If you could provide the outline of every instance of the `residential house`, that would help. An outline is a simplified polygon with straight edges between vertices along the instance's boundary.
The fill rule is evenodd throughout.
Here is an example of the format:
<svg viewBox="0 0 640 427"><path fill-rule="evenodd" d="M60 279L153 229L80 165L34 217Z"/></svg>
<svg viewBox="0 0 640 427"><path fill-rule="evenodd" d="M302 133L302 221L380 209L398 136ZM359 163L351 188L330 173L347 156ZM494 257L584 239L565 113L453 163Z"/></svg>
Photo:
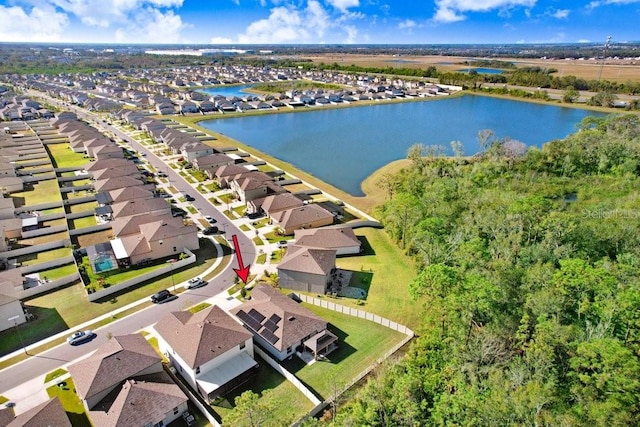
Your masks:
<svg viewBox="0 0 640 427"><path fill-rule="evenodd" d="M309 204L301 207L293 208L278 212L271 216L272 221L276 223L285 235L293 235L295 230L314 228L333 224L334 220L334 216L327 210L315 204Z"/></svg>
<svg viewBox="0 0 640 427"><path fill-rule="evenodd" d="M235 161L228 156L224 154L218 153L211 154L195 158L192 162L194 168L201 171L211 170L215 172L219 167L226 165L231 165Z"/></svg>
<svg viewBox="0 0 640 427"><path fill-rule="evenodd" d="M325 294L332 283L332 274L335 270L336 256L336 251L333 249L325 249L305 247L294 245L290 245L287 250L285 255L277 267L278 272L279 286L284 288L320 294Z"/></svg>
<svg viewBox="0 0 640 427"><path fill-rule="evenodd" d="M312 248L330 249L335 250L337 256L346 255L359 254L362 249L362 243L355 234L352 228L346 227L344 228L333 228L303 229L294 231L295 245Z"/></svg>
<svg viewBox="0 0 640 427"><path fill-rule="evenodd" d="M18 177L6 176L0 178L0 192L3 194L9 194L15 192L20 192L24 190L24 183L22 179Z"/></svg>
<svg viewBox="0 0 640 427"><path fill-rule="evenodd" d="M195 141L184 143L180 148L180 153L187 162L191 163L197 158L213 154L215 150L211 147L200 142L196 140Z"/></svg>
<svg viewBox="0 0 640 427"><path fill-rule="evenodd" d="M4 159L0 158L0 177L15 177L16 175L15 166L16 165ZM3 155L3 151L0 151L0 155Z"/></svg>
<svg viewBox="0 0 640 427"><path fill-rule="evenodd" d="M187 408L187 398L177 385L173 384L167 374L163 371L162 360L145 338L140 333L113 337L88 357L70 365L68 370L74 381L76 391L82 401L94 425L126 427L133 426L159 426L166 425L178 418Z"/></svg>
<svg viewBox="0 0 640 427"><path fill-rule="evenodd" d="M179 226L172 222L151 216L153 220L139 225L139 233L128 235L109 241L119 265L135 265L144 260L151 260L164 258L172 256L177 256L186 249L191 251L199 249L199 242L197 234L198 229L195 225Z"/></svg>
<svg viewBox="0 0 640 427"><path fill-rule="evenodd" d="M134 163L128 162L126 165L96 170L92 170L88 173L96 180L98 180L123 176L130 176L139 180L141 176L140 171Z"/></svg>
<svg viewBox="0 0 640 427"><path fill-rule="evenodd" d="M0 271L0 332L26 322L27 320L22 304L17 297L19 291L23 289L24 279L19 269L14 268L8 270Z"/></svg>
<svg viewBox="0 0 640 427"><path fill-rule="evenodd" d="M115 202L111 204L112 216L114 218L128 218L141 215L151 215L151 216L163 214L171 215L171 206L167 201L161 198L151 198L149 199L137 199L127 200L119 202Z"/></svg>
<svg viewBox="0 0 640 427"><path fill-rule="evenodd" d="M217 183L220 188L229 188L229 184L233 177L249 172L249 170L243 166L238 165L234 164L222 166L215 171L214 176L210 179L215 179Z"/></svg>
<svg viewBox="0 0 640 427"><path fill-rule="evenodd" d="M111 168L128 167L132 162L123 158L114 158L112 159L101 159L94 161L86 163L83 167L84 170L88 172L96 170Z"/></svg>
<svg viewBox="0 0 640 427"><path fill-rule="evenodd" d="M101 180L96 180L92 183L96 192L102 192L109 191L121 188L128 188L132 187L141 186L144 188L154 188L150 185L146 185L140 180L132 177L126 176L121 177L109 178Z"/></svg>
<svg viewBox="0 0 640 427"><path fill-rule="evenodd" d="M0 193L0 220L4 219L8 219L15 218L15 206L14 199L10 197L4 197L4 195Z"/></svg>
<svg viewBox="0 0 640 427"><path fill-rule="evenodd" d="M336 348L337 337L327 329L328 323L290 298L268 285L259 284L252 289L251 299L230 310L235 315L253 335L255 340L275 358L280 361L290 357L296 352L301 352L309 350L317 357L326 355Z"/></svg>
<svg viewBox="0 0 640 427"><path fill-rule="evenodd" d="M40 404L15 417L12 421L7 424L1 424L7 427L40 427L44 426L51 427L73 427L58 397L54 398Z"/></svg>
<svg viewBox="0 0 640 427"><path fill-rule="evenodd" d="M304 206L303 200L288 192L272 195L265 197L261 204L260 209L269 217L279 212L290 209ZM257 207L255 205L252 210L257 211ZM251 205L254 202L250 202Z"/></svg>
<svg viewBox="0 0 640 427"><path fill-rule="evenodd" d="M178 373L182 377L209 402L226 394L252 377L258 365L253 358L253 336L241 324L219 307L214 305L194 314L187 311L169 313L158 321L154 327L158 334L158 342L160 350L170 361Z"/></svg>
<svg viewBox="0 0 640 427"><path fill-rule="evenodd" d="M91 155L97 160L110 159L124 159L124 153L121 147L115 144L108 144L106 145L100 146L96 148L91 151Z"/></svg>

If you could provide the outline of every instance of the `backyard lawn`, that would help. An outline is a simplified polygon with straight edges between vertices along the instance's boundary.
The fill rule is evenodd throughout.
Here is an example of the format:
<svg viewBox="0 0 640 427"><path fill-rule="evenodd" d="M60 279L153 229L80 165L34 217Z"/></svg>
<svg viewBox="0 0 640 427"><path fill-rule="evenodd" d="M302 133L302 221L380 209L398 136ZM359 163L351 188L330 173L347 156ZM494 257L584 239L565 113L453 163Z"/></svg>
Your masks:
<svg viewBox="0 0 640 427"><path fill-rule="evenodd" d="M79 229L92 226L95 226L96 224L95 216L91 215L89 216L88 216L71 220L69 222L70 229Z"/></svg>
<svg viewBox="0 0 640 427"><path fill-rule="evenodd" d="M95 210L98 206L98 204L95 200L90 202L80 203L67 206L70 213L78 213L87 211L91 211Z"/></svg>
<svg viewBox="0 0 640 427"><path fill-rule="evenodd" d="M211 407L224 419L232 411L234 399L248 389L262 396L260 403L264 404L269 408L265 425L270 426L276 425L281 426L289 425L304 415L313 408L313 404L282 376L258 356L256 354L255 359L259 365L259 369L257 375L245 385L240 387L225 398L215 402Z"/></svg>
<svg viewBox="0 0 640 427"><path fill-rule="evenodd" d="M84 157L84 153L75 153L70 147L69 143L62 143L60 144L50 144L45 146L48 152L53 164L55 168L76 167L80 167L88 163L88 159Z"/></svg>
<svg viewBox="0 0 640 427"><path fill-rule="evenodd" d="M309 366L305 365L299 358L295 357L291 360L283 363L284 367L294 374L311 389L325 399L331 397L335 390L344 386L404 338L404 335L376 323L305 303L304 306L331 324L328 329L338 337L338 348L328 355L328 361L319 361Z"/></svg>
<svg viewBox="0 0 640 427"><path fill-rule="evenodd" d="M338 268L357 272L368 273L368 286L365 282L359 286L368 291L365 306L359 308L379 315L403 324L415 330L421 323L420 313L421 309L420 303L413 300L409 294L408 286L415 276L414 267L402 252L389 238L384 230L368 228L354 230L357 236L363 241L364 253L360 255L345 257L339 257L336 262ZM339 298L339 304L357 307L357 301L349 298Z"/></svg>
<svg viewBox="0 0 640 427"><path fill-rule="evenodd" d="M33 189L21 192L17 192L11 193L11 197L16 198L23 198L24 202L23 206L28 206L46 203L61 202L60 190L56 179L49 179L47 180L43 180L33 184Z"/></svg>
<svg viewBox="0 0 640 427"><path fill-rule="evenodd" d="M23 255L18 257L16 260L24 266L37 264L40 263L57 259L71 255L72 251L71 248L61 247L63 248L54 249L47 251L40 252L33 254Z"/></svg>

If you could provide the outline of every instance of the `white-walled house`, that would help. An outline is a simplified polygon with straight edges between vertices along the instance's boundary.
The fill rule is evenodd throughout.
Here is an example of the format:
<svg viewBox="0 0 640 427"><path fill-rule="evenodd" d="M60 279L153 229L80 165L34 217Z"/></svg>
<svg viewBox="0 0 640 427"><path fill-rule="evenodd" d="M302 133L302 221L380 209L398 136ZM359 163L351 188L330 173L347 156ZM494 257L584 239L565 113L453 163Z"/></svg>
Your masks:
<svg viewBox="0 0 640 427"><path fill-rule="evenodd" d="M241 324L219 307L214 305L195 314L185 311L169 313L158 321L154 327L157 332L160 351L165 354L179 375L183 378L209 402L227 393L248 380L254 375L257 364L253 358L253 336Z"/></svg>

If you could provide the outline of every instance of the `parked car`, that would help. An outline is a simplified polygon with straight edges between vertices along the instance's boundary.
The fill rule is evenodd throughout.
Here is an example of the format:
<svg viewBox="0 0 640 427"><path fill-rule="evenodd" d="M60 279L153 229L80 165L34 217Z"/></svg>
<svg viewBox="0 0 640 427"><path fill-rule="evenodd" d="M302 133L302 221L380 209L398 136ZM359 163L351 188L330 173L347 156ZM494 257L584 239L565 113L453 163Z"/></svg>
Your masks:
<svg viewBox="0 0 640 427"><path fill-rule="evenodd" d="M167 300L172 297L172 294L166 289L165 289L158 292L151 296L151 301L155 303L161 303Z"/></svg>
<svg viewBox="0 0 640 427"><path fill-rule="evenodd" d="M193 289L202 287L207 285L208 283L209 282L200 278L193 278L188 281L187 289Z"/></svg>
<svg viewBox="0 0 640 427"><path fill-rule="evenodd" d="M192 202L190 201L195 201L195 198L192 196L188 194L185 194L184 196L186 200Z"/></svg>
<svg viewBox="0 0 640 427"><path fill-rule="evenodd" d="M278 248L286 248L288 244L288 242L284 240L282 240L277 243Z"/></svg>
<svg viewBox="0 0 640 427"><path fill-rule="evenodd" d="M67 342L71 345L78 345L87 342L91 340L97 336L94 332L90 330L84 331L77 331L67 338Z"/></svg>
<svg viewBox="0 0 640 427"><path fill-rule="evenodd" d="M206 215L204 218L206 219L209 224L214 224L218 221L216 220L212 217L210 215Z"/></svg>
<svg viewBox="0 0 640 427"><path fill-rule="evenodd" d="M208 227L203 230L202 229L202 234L204 234L206 236L210 236L213 234L219 233L218 232L218 227Z"/></svg>

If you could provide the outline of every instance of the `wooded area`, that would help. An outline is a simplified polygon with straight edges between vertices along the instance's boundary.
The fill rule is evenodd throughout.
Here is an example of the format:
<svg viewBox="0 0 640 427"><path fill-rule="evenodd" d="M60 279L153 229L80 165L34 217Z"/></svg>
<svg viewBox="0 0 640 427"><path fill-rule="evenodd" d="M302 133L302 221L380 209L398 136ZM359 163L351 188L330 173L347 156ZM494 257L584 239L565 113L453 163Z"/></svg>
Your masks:
<svg viewBox="0 0 640 427"><path fill-rule="evenodd" d="M640 425L640 206L638 196L640 165L640 120L634 115L584 119L575 135L526 150L520 142L497 138L487 129L478 135L484 153L473 157L440 158L437 150L415 144L408 152L413 165L396 175L387 175L380 183L389 196L377 213L387 231L419 265L419 273L410 285L411 295L423 303L423 326L405 358L383 365L331 421L308 420L307 424L350 426L412 426L416 425L495 426L519 425L614 426Z"/></svg>

